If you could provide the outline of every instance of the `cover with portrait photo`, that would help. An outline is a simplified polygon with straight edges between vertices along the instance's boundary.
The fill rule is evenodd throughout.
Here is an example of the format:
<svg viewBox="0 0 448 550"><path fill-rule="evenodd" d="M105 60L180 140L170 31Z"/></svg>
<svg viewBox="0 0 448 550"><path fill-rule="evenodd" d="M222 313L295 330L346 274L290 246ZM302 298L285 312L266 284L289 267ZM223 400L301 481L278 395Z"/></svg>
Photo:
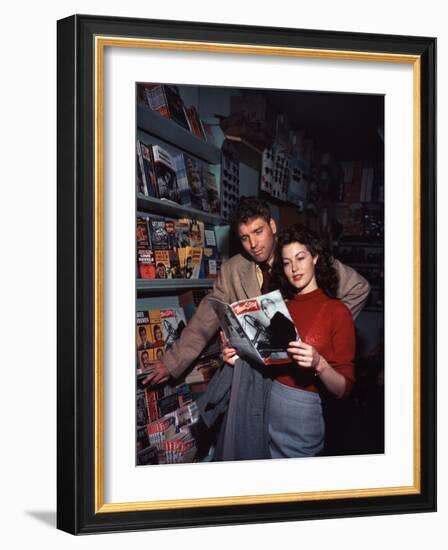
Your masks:
<svg viewBox="0 0 448 550"><path fill-rule="evenodd" d="M235 348L240 356L264 365L289 364L291 360L286 351L289 342L300 339L285 303L279 290L277 290L257 297L227 304L213 297L207 297L217 313L221 327L231 347Z"/></svg>
<svg viewBox="0 0 448 550"><path fill-rule="evenodd" d="M156 279L171 279L172 277L171 271L170 256L169 250L155 250L154 255L156 271Z"/></svg>
<svg viewBox="0 0 448 550"><path fill-rule="evenodd" d="M137 349L138 351L151 349L155 346L152 341L152 335L151 331L149 313L146 311L137 311L136 316L136 335Z"/></svg>
<svg viewBox="0 0 448 550"><path fill-rule="evenodd" d="M156 310L149 310L149 315L151 326L151 341L154 347L155 348L164 347L165 345L161 321L160 310L158 309Z"/></svg>

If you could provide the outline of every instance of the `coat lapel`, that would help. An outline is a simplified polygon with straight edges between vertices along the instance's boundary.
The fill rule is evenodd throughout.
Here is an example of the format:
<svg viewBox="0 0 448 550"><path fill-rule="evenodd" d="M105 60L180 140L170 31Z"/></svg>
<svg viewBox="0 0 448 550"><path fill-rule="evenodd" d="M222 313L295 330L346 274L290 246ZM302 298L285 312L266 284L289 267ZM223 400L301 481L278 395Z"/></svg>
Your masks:
<svg viewBox="0 0 448 550"><path fill-rule="evenodd" d="M241 285L247 298L252 298L260 295L260 290L257 279L256 274L256 264L252 261L248 261L246 260L240 272L241 278Z"/></svg>

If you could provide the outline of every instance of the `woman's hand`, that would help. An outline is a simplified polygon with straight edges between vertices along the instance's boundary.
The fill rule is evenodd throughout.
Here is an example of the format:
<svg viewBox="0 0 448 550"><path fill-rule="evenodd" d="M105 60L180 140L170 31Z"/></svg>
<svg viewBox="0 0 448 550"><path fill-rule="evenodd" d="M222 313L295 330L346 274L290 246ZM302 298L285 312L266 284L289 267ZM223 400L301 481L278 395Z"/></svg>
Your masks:
<svg viewBox="0 0 448 550"><path fill-rule="evenodd" d="M307 368L316 368L321 360L321 356L314 347L300 340L301 341L293 341L289 342L288 346L287 351L292 360L302 367Z"/></svg>
<svg viewBox="0 0 448 550"><path fill-rule="evenodd" d="M220 331L221 345L221 352L223 361L233 366L239 357L235 348L230 347L227 339L222 331Z"/></svg>
<svg viewBox="0 0 448 550"><path fill-rule="evenodd" d="M329 391L339 398L344 396L346 385L346 378L332 368L324 357L320 355L314 347L302 341L293 341L288 344L287 351L292 360L301 367L314 369L314 374L320 378Z"/></svg>

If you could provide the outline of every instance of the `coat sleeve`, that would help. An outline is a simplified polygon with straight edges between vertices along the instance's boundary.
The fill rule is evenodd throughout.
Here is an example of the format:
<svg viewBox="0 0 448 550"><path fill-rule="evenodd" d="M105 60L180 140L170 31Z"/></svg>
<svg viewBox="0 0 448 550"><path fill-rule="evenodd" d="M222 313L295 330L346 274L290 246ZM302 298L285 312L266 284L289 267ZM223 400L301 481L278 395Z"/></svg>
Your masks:
<svg viewBox="0 0 448 550"><path fill-rule="evenodd" d="M336 269L339 281L337 297L348 307L354 320L359 315L367 300L370 290L370 285L366 279L350 267L335 259L333 265Z"/></svg>
<svg viewBox="0 0 448 550"><path fill-rule="evenodd" d="M174 342L173 346L164 353L163 362L173 377L177 378L187 369L200 354L206 345L215 334L219 327L219 322L214 310L206 296L200 303L195 313L181 334L180 338ZM228 279L228 275L226 266L224 263L211 292L209 295L221 300L225 302L229 302Z"/></svg>

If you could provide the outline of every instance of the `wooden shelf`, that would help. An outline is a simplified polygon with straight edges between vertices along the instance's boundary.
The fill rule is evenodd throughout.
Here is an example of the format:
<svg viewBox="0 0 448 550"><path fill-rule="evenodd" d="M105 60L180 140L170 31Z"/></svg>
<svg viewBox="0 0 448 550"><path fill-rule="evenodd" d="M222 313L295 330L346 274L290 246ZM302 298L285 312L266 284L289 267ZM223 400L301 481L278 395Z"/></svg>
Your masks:
<svg viewBox="0 0 448 550"><path fill-rule="evenodd" d="M152 214L171 217L186 217L196 219L215 225L229 224L227 220L218 215L202 211L167 200L150 197L137 193L137 209L139 210L138 214L143 214L145 215Z"/></svg>
<svg viewBox="0 0 448 550"><path fill-rule="evenodd" d="M146 133L151 134L176 147L211 164L219 164L221 161L221 149L199 138L170 119L165 118L146 107L139 105L137 107L137 127Z"/></svg>
<svg viewBox="0 0 448 550"><path fill-rule="evenodd" d="M177 292L182 291L198 289L205 289L212 288L215 281L214 279L169 279L165 280L161 279L138 279L136 281L136 286L137 292L143 292L147 291L153 293Z"/></svg>

